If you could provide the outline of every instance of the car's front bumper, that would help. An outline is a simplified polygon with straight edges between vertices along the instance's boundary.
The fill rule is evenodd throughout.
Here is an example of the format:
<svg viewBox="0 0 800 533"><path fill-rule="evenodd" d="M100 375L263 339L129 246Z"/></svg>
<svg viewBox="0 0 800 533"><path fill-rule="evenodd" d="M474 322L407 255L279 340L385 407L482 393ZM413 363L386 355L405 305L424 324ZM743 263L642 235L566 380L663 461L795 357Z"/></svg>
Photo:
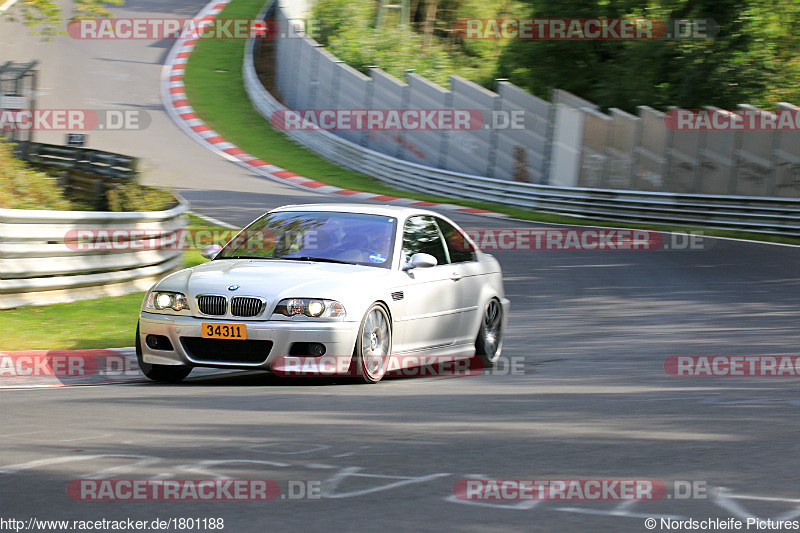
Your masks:
<svg viewBox="0 0 800 533"><path fill-rule="evenodd" d="M278 357L287 356L293 343L320 343L325 345L325 354L349 358L353 352L360 323L355 322L267 321L240 321L157 314L141 312L139 319L139 336L143 362L152 364L169 365L207 366L221 368L239 368L269 370L272 362ZM213 345L221 351L218 358L208 356L208 345L204 346L205 352L201 358L185 345L187 338L202 344L202 323L229 324L246 324L248 341L269 341L273 344L267 349L265 343L250 343L248 361L237 359L235 353L243 341L233 340ZM159 335L169 338L172 350L152 349L146 341L147 335ZM252 354L253 350L263 355L263 359Z"/></svg>

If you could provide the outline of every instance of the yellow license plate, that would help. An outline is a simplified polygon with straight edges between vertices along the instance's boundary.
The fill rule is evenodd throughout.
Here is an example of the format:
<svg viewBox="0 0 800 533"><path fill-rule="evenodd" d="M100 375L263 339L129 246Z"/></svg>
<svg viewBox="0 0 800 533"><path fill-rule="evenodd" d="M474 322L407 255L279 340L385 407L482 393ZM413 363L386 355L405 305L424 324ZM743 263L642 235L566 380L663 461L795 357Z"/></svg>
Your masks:
<svg viewBox="0 0 800 533"><path fill-rule="evenodd" d="M202 323L202 338L228 339L245 340L247 337L247 333L246 324L232 324L210 323Z"/></svg>

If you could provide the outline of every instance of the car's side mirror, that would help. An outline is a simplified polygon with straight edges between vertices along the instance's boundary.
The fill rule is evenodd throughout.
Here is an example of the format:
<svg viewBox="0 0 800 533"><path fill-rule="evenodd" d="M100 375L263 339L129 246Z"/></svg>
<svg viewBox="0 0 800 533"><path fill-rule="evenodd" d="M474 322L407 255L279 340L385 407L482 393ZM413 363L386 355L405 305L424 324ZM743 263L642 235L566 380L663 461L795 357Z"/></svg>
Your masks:
<svg viewBox="0 0 800 533"><path fill-rule="evenodd" d="M214 259L218 255L222 248L219 244L212 244L205 247L201 250L201 254L204 258L209 259Z"/></svg>
<svg viewBox="0 0 800 533"><path fill-rule="evenodd" d="M409 270L415 268L427 268L432 267L437 265L438 263L437 259L433 256L429 254L423 253L416 253L411 257L410 261L404 264L403 267L403 271Z"/></svg>

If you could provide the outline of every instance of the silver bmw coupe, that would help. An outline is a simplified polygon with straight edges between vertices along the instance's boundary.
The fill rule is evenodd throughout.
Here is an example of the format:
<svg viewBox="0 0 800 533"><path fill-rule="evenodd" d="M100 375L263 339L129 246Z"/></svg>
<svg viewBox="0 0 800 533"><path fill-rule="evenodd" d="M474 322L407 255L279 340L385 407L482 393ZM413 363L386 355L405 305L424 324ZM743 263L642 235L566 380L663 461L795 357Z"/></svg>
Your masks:
<svg viewBox="0 0 800 533"><path fill-rule="evenodd" d="M136 335L136 348L140 370L151 380L176 382L185 378L194 367L207 367L274 371L288 361L315 361L334 356L338 363L335 368L361 382L374 383L382 379L394 359L422 356L478 357L485 366L492 366L500 354L509 305L504 293L501 269L496 259L478 250L473 241L452 221L436 213L411 207L346 204L289 205L270 211L251 223L223 247L211 244L201 252L211 261L167 275L147 292L142 305Z"/></svg>

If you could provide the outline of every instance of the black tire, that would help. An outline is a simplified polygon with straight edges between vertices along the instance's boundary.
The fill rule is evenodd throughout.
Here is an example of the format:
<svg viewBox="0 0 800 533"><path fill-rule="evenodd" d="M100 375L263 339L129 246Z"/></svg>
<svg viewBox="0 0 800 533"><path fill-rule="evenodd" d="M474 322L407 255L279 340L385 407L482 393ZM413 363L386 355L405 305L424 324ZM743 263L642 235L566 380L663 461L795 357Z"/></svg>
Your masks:
<svg viewBox="0 0 800 533"><path fill-rule="evenodd" d="M367 311L362 320L355 346L353 362L351 368L355 382L370 384L379 382L385 375L391 353L392 341L392 331L390 315L384 303L375 302Z"/></svg>
<svg viewBox="0 0 800 533"><path fill-rule="evenodd" d="M147 363L143 361L141 344L139 330L139 325L137 322L136 338L135 345L138 365L143 374L151 380L161 382L176 383L181 381L188 376L192 369L191 367L183 366L162 365Z"/></svg>
<svg viewBox="0 0 800 533"><path fill-rule="evenodd" d="M501 354L502 346L502 332L503 311L501 303L494 297L485 305L481 319L481 325L475 341L476 354L480 359L485 367L493 367Z"/></svg>

